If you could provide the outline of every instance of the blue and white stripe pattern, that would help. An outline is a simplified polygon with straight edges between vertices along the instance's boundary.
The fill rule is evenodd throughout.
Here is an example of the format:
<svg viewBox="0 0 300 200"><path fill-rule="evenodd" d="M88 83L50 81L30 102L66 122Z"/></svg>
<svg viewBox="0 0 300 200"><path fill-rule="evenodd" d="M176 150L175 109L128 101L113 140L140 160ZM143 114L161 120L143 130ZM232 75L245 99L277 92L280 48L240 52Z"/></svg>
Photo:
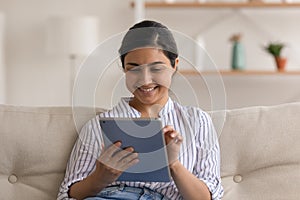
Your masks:
<svg viewBox="0 0 300 200"><path fill-rule="evenodd" d="M181 149L179 160L184 166L198 178L204 182L210 190L213 200L221 199L223 193L223 189L221 185L220 172L220 156L218 140L210 116L199 108L182 106L170 98L159 114L159 118L162 122L163 126L170 125L183 136L184 140ZM74 147L67 166L65 177L59 190L58 199L64 199L68 198L68 190L70 185L75 182L82 180L90 174L95 168L95 163L101 152L103 139L101 133L99 121L99 117L120 117L137 118L141 117L140 113L129 105L130 98L123 98L118 105L111 110L101 114L88 122L82 129L79 138ZM115 182L110 185L118 185L122 183L134 187L145 187L155 191L173 200L183 199L173 181L168 183L152 182Z"/></svg>

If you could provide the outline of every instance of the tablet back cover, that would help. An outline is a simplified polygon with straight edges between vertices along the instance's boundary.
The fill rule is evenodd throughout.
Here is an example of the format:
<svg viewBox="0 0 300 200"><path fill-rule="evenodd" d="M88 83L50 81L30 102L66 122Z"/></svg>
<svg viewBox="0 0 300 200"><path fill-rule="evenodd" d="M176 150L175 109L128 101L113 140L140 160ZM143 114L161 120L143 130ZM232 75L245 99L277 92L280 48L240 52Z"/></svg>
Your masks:
<svg viewBox="0 0 300 200"><path fill-rule="evenodd" d="M170 182L170 173L168 165L167 156L164 138L162 132L162 126L161 121L156 119L124 118L101 118L100 123L102 130L104 141L106 147L117 141L122 141L122 148L128 147L130 146L134 147L135 151L139 153L139 163L127 169L118 179L118 181L130 181L153 182Z"/></svg>

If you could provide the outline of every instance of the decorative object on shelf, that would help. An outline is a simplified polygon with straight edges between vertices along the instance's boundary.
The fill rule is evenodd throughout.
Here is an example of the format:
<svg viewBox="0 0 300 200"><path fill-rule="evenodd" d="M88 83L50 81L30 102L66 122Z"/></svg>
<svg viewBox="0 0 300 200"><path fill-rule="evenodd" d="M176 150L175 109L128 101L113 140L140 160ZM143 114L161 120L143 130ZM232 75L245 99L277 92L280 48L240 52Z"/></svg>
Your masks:
<svg viewBox="0 0 300 200"><path fill-rule="evenodd" d="M245 63L245 59L244 48L241 42L241 40L242 34L240 33L236 34L235 34L230 37L230 41L233 42L232 53L231 64L231 68L234 70L243 70L246 68Z"/></svg>
<svg viewBox="0 0 300 200"><path fill-rule="evenodd" d="M278 72L279 71L284 71L286 65L287 59L287 58L282 56L281 53L281 52L285 45L283 43L277 42L271 42L266 46L265 45L264 49L273 56L277 67Z"/></svg>

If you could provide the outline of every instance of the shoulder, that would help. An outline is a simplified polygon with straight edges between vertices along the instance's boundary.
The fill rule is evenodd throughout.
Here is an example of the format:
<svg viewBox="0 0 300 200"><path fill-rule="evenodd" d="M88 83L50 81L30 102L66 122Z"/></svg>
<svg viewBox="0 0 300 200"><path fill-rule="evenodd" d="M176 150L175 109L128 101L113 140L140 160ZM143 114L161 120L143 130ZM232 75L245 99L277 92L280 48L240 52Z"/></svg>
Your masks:
<svg viewBox="0 0 300 200"><path fill-rule="evenodd" d="M210 116L207 112L202 110L200 107L192 106L186 106L182 105L177 102L174 102L174 110L176 110L180 112L188 117L198 119L210 120Z"/></svg>
<svg viewBox="0 0 300 200"><path fill-rule="evenodd" d="M100 117L128 117L128 113L132 112L131 111L131 109L129 105L129 101L131 100L131 97L124 97L120 99L119 103L115 105L115 106L108 110L104 112L100 113L99 114Z"/></svg>
<svg viewBox="0 0 300 200"><path fill-rule="evenodd" d="M98 113L97 115L88 121L87 122L84 127L89 128L96 129L94 128L100 129L100 118L107 117L116 117L115 111L114 108L113 109Z"/></svg>
<svg viewBox="0 0 300 200"><path fill-rule="evenodd" d="M126 108L125 104L126 105L127 98L123 98L117 105L112 108L107 110L103 110L103 109L98 112L97 113L94 117L87 121L83 127L84 128L95 129L100 129L100 118L107 117L119 117L123 115L125 115L123 114L128 111L124 108Z"/></svg>
<svg viewBox="0 0 300 200"><path fill-rule="evenodd" d="M80 133L81 135L84 134L91 132L99 132L100 128L100 124L99 121L100 117L101 116L97 115L96 116L86 122L84 126L82 128Z"/></svg>

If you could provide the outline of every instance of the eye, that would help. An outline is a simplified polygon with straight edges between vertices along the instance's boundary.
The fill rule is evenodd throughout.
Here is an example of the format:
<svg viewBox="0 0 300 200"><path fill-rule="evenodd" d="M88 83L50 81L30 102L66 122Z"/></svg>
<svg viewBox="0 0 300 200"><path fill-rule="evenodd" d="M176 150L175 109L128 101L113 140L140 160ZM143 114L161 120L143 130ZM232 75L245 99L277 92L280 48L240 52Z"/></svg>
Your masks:
<svg viewBox="0 0 300 200"><path fill-rule="evenodd" d="M153 66L150 68L151 72L155 73L162 72L165 68L165 66L158 65L160 66Z"/></svg>
<svg viewBox="0 0 300 200"><path fill-rule="evenodd" d="M130 68L126 71L136 73L141 71L140 67L132 67Z"/></svg>
<svg viewBox="0 0 300 200"><path fill-rule="evenodd" d="M153 68L155 69L151 68L151 72L155 73L163 71L161 70L163 69L157 68Z"/></svg>

